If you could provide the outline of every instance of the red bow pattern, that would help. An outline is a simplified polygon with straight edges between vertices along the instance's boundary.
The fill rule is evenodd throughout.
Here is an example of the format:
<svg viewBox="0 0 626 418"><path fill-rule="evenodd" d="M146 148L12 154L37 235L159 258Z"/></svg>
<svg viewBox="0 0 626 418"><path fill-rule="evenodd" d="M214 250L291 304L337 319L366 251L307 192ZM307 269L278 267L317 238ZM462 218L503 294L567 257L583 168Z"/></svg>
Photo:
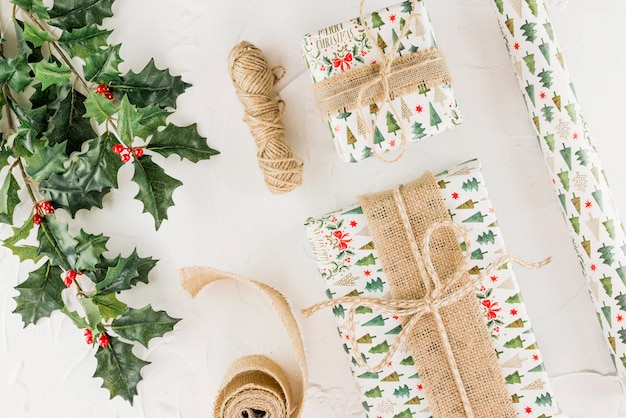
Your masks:
<svg viewBox="0 0 626 418"><path fill-rule="evenodd" d="M501 311L501 309L498 305L498 302L492 302L492 301L488 299L484 299L481 303L486 309L487 307L487 316L488 320L492 320L496 318L497 316L497 312Z"/></svg>
<svg viewBox="0 0 626 418"><path fill-rule="evenodd" d="M337 58L333 59L333 64L334 68L340 68L342 72L343 72L350 69L350 64L353 60L353 56L351 52L347 52L344 57L345 58Z"/></svg>
<svg viewBox="0 0 626 418"><path fill-rule="evenodd" d="M349 238L349 234L348 233L344 233L341 231L337 230L333 232L333 236L339 240L339 242L338 246L340 250L346 250L348 247L347 243L351 242L353 240Z"/></svg>

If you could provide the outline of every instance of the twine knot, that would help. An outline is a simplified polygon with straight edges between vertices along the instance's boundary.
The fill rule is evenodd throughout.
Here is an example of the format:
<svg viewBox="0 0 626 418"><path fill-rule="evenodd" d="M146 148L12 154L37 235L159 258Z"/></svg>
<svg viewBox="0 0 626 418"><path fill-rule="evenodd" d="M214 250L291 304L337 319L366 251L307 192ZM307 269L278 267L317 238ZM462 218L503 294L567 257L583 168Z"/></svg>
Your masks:
<svg viewBox="0 0 626 418"><path fill-rule="evenodd" d="M258 147L257 154L259 165L263 172L266 185L271 192L277 194L289 192L302 183L303 161L294 157L291 149L284 139L285 129L281 119L285 109L284 101L275 98L273 87L284 76L284 67L271 68L261 50L249 42L243 41L234 47L229 54L229 73L237 94L245 109L244 121L249 125L251 133Z"/></svg>

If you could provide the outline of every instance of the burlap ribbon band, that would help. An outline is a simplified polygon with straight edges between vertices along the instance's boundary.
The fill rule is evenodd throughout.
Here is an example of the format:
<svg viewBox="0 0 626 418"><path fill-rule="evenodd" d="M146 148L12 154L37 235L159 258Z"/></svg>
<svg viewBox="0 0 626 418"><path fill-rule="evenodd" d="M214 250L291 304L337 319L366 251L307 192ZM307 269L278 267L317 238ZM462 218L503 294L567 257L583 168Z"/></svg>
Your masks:
<svg viewBox="0 0 626 418"><path fill-rule="evenodd" d="M359 108L369 103L380 103L403 95L444 85L452 82L443 54L439 48L435 47L403 56L392 58L388 64L384 61L380 63L353 69L316 83L313 87L314 96L322 113L326 119L343 112Z"/></svg>
<svg viewBox="0 0 626 418"><path fill-rule="evenodd" d="M381 264L389 285L391 300L362 297L347 297L325 301L302 312L307 316L320 309L338 304L351 304L348 313L349 333L354 334L356 307L367 306L379 312L401 317L403 329L387 354L374 366L365 363L361 358L356 338L350 340L353 356L361 367L369 371L380 371L394 354L403 340L407 342L422 381L430 410L434 417L496 417L501 418L516 417L482 310L475 295L475 289L482 280L503 264L514 261L528 268L540 268L551 262L550 258L538 263L529 263L515 256L505 255L496 260L481 275L469 276L468 269L471 244L463 228L452 222L434 176L428 172L418 180L390 191L360 197L360 202ZM466 252L461 251L458 235L467 244Z"/></svg>
<svg viewBox="0 0 626 418"><path fill-rule="evenodd" d="M281 319L293 347L296 360L300 369L299 388L299 399L294 399L288 377L279 365L264 355L245 356L234 362L230 367L217 394L214 406L214 418L258 418L296 418L300 416L308 379L304 347L298 326L285 297L275 289L261 282L253 281L237 275L205 267L188 267L180 270L181 286L194 297L206 286L219 280L230 279L255 288L265 294Z"/></svg>

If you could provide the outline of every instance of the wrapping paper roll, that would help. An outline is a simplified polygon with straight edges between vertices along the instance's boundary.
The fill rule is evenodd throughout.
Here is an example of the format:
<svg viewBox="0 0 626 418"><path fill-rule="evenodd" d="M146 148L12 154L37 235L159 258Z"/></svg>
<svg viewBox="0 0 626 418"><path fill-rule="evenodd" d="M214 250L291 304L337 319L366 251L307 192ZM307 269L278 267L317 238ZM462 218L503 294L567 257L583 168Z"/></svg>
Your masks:
<svg viewBox="0 0 626 418"><path fill-rule="evenodd" d="M392 292L388 277L385 273L366 215L359 204L316 218L309 218L305 225L317 266L324 283L327 297L335 304L332 309L337 323L343 346L362 395L362 404L369 417L394 418L428 418L434 415L426 397L428 390L406 340L400 339L400 349L396 351L381 372L370 372L359 364L357 357L363 358L369 366L378 364L396 343L402 328L402 318L396 315L387 315L365 306L356 309L354 334L349 331L349 306L334 302L344 296L389 299ZM476 290L486 328L495 348L510 402L518 417L557 417L559 412L514 272L510 264L503 264L500 269L484 278ZM473 160L436 175L439 191L453 220L467 231L471 256L469 273L473 278L482 273L502 255L506 253L501 231L482 176L478 162ZM355 353L351 346L353 339L358 343L360 354Z"/></svg>
<svg viewBox="0 0 626 418"><path fill-rule="evenodd" d="M547 10L542 0L492 0L505 42L546 162L575 248L615 365L622 384L626 383L626 331L624 327L626 314L626 236L598 155L594 147L575 89L553 30Z"/></svg>

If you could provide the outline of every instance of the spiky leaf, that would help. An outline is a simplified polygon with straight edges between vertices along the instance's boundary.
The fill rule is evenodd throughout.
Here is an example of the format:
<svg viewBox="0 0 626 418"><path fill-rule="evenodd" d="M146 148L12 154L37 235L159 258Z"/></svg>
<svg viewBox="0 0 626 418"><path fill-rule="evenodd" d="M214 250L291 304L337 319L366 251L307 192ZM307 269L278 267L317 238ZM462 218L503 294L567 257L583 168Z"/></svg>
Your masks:
<svg viewBox="0 0 626 418"><path fill-rule="evenodd" d="M104 18L113 16L111 6L115 0L75 0L73 1L55 1L54 6L49 12L50 19L49 23L65 30L70 30L84 27L90 24L102 24Z"/></svg>
<svg viewBox="0 0 626 418"><path fill-rule="evenodd" d="M164 311L154 311L149 304L143 308L139 309L128 308L124 314L112 322L111 329L120 336L126 339L139 342L146 347L151 339L162 336L166 333L172 330L174 326L179 320L171 317Z"/></svg>
<svg viewBox="0 0 626 418"><path fill-rule="evenodd" d="M39 182L49 177L53 174L61 173L65 170L64 165L67 158L65 154L65 145L64 143L48 146L46 142L38 141L36 144L34 149L35 153L26 159L26 164L25 169L29 176L35 181Z"/></svg>
<svg viewBox="0 0 626 418"><path fill-rule="evenodd" d="M140 281L146 283L148 281L147 276L141 268L147 262L152 262L152 258L143 259L137 255L136 250L133 250L132 254L127 257L117 256L110 264L107 268L105 278L96 284L96 290L99 295L104 295L129 289Z"/></svg>
<svg viewBox="0 0 626 418"><path fill-rule="evenodd" d="M29 65L35 74L35 79L41 83L44 90L51 85L62 85L70 79L71 75L70 69L65 64L50 62L44 60Z"/></svg>
<svg viewBox="0 0 626 418"><path fill-rule="evenodd" d="M132 404L134 396L137 395L137 386L141 379L141 369L145 366L150 363L140 359L132 353L133 345L121 341L113 336L109 336L109 345L105 348L100 347L95 356L97 360L97 366L93 377L99 377L103 379L103 387L109 390L111 398L119 396L128 401Z"/></svg>
<svg viewBox="0 0 626 418"><path fill-rule="evenodd" d="M41 318L50 316L52 312L63 308L64 304L61 296L61 292L65 287L61 278L62 270L57 266L52 266L48 261L38 269L30 273L27 279L16 287L20 294L13 299L18 303L13 313L20 314L25 325L32 324L36 324Z"/></svg>
<svg viewBox="0 0 626 418"><path fill-rule="evenodd" d="M135 198L143 203L144 207L144 212L150 213L153 217L155 221L155 228L159 228L163 220L167 219L167 211L169 207L173 206L172 196L175 189L183 184L180 181L169 176L165 172L160 166L153 162L150 156L144 155L141 159L135 159L134 165L135 169L133 180L140 188Z"/></svg>
<svg viewBox="0 0 626 418"><path fill-rule="evenodd" d="M116 114L118 110L118 107L114 101L106 99L103 95L96 94L92 89L88 95L87 99L85 102L86 111L83 118L93 118L96 122L100 124L104 122L109 118Z"/></svg>
<svg viewBox="0 0 626 418"><path fill-rule="evenodd" d="M140 73L135 73L131 71L124 75L121 82L112 83L113 89L125 92L131 103L137 106L141 106L156 105L160 107L175 107L177 97L185 91L189 84L183 82L180 76L172 76L168 70L159 70L155 65L152 59Z"/></svg>
<svg viewBox="0 0 626 418"><path fill-rule="evenodd" d="M43 255L48 257L53 265L59 266L65 270L73 268L77 259L76 248L78 241L69 234L68 224L60 220L55 216L46 216L44 220L39 227L37 237L40 244L38 254Z"/></svg>
<svg viewBox="0 0 626 418"><path fill-rule="evenodd" d="M119 55L119 51L121 46L119 43L118 45L111 45L105 49L101 49L85 58L85 64L83 67L84 75L87 80L96 83L102 83L107 84L119 79L119 74L118 67L122 60Z"/></svg>
<svg viewBox="0 0 626 418"><path fill-rule="evenodd" d="M14 4L27 11L31 11L41 18L45 18L49 17L48 11L43 2L43 0L9 0Z"/></svg>
<svg viewBox="0 0 626 418"><path fill-rule="evenodd" d="M13 175L9 172L6 176L4 181L0 189L0 222L8 224L13 224L13 216L15 208L20 201L18 194L20 187Z"/></svg>
<svg viewBox="0 0 626 418"><path fill-rule="evenodd" d="M0 58L0 82L5 82L15 91L20 92L30 85L31 81L29 74L30 68L27 63L27 58L25 54L21 54L11 59L5 60Z"/></svg>
<svg viewBox="0 0 626 418"><path fill-rule="evenodd" d="M76 90L72 88L63 97L48 106L48 111L53 113L49 118L49 129L45 132L45 136L49 139L49 144L55 144L67 141L66 154L81 150L83 143L87 140L97 136L88 119L84 118L86 112L85 103L85 96Z"/></svg>
<svg viewBox="0 0 626 418"><path fill-rule="evenodd" d="M42 45L46 42L54 41L56 38L49 33L43 29L37 26L29 24L28 22L24 22L24 32L23 34L24 40L29 42L33 44L33 46L38 47Z"/></svg>
<svg viewBox="0 0 626 418"><path fill-rule="evenodd" d="M78 243L76 247L77 259L74 268L78 271L90 271L95 270L97 265L101 260L102 256L107 250L106 246L109 238L101 234L97 235L89 234L81 230L76 237Z"/></svg>
<svg viewBox="0 0 626 418"><path fill-rule="evenodd" d="M147 147L149 149L166 157L175 154L182 158L185 158L193 162L197 162L203 159L208 159L212 156L218 154L219 152L210 148L206 143L206 139L198 134L196 125L194 124L184 127L180 127L169 123L164 130L155 133Z"/></svg>
<svg viewBox="0 0 626 418"><path fill-rule="evenodd" d="M125 312L127 308L126 304L118 300L115 293L111 293L106 295L96 295L92 297L93 302L96 304L102 317L106 321L117 318Z"/></svg>
<svg viewBox="0 0 626 418"><path fill-rule="evenodd" d="M62 35L59 39L59 43L62 48L68 51L72 57L79 57L84 59L97 52L103 47L107 46L107 38L113 32L110 30L100 30L96 24L91 24L87 26L78 28L71 31L64 31Z"/></svg>

